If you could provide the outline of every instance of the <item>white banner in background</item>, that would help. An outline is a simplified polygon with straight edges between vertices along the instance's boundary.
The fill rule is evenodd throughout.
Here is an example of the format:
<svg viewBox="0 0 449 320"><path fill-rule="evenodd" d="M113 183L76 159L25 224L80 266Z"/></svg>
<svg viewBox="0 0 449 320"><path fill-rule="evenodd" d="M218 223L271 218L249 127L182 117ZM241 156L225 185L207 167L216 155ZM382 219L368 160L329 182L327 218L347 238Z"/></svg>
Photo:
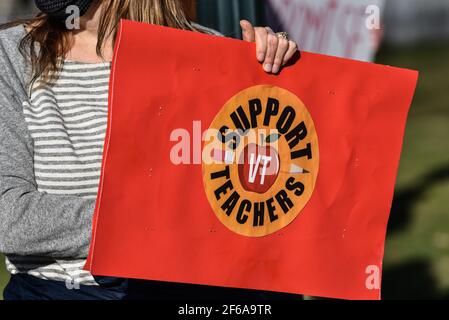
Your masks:
<svg viewBox="0 0 449 320"><path fill-rule="evenodd" d="M382 36L382 30L374 26L384 9L385 0L267 0L271 8L269 14L273 16L290 35L294 39L299 43L301 50L365 61L373 61Z"/></svg>

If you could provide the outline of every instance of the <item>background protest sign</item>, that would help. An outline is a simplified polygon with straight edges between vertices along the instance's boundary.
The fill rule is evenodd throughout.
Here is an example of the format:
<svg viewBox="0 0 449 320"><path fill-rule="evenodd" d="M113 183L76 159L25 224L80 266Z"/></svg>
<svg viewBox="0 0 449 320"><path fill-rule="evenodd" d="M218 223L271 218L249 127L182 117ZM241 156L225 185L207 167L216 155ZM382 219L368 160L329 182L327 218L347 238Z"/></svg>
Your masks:
<svg viewBox="0 0 449 320"><path fill-rule="evenodd" d="M270 9L268 17L272 25L278 25L278 29L288 31L292 38L298 42L302 50L365 61L373 61L382 36L381 25L381 17L385 4L385 0L275 0L266 0Z"/></svg>
<svg viewBox="0 0 449 320"><path fill-rule="evenodd" d="M123 21L118 35L111 79L109 121L100 187L95 215L91 251L86 268L99 275L266 290L351 299L378 299L380 295L380 278L386 229L407 115L417 80L418 72L306 53L296 64L284 69L279 76L266 74L256 60L254 45L240 41L137 23ZM235 135L239 128L276 130L262 136L260 145L255 149L248 143L240 154L235 152L242 136ZM207 152L218 162L206 163L202 153L211 143L203 133L207 129L218 129L218 143ZM248 154L254 156L248 163L237 163ZM267 157L276 165L265 166ZM276 149L269 146L278 140Z"/></svg>

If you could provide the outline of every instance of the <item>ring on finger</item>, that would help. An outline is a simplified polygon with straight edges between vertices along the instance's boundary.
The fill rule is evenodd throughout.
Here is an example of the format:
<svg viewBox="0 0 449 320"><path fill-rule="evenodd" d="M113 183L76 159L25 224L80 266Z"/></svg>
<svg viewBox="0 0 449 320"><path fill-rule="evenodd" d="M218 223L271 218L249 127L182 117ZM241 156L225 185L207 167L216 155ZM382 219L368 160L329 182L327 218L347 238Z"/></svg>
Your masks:
<svg viewBox="0 0 449 320"><path fill-rule="evenodd" d="M276 32L276 36L280 39L290 40L288 39L290 39L289 34L286 32L278 32L277 34Z"/></svg>

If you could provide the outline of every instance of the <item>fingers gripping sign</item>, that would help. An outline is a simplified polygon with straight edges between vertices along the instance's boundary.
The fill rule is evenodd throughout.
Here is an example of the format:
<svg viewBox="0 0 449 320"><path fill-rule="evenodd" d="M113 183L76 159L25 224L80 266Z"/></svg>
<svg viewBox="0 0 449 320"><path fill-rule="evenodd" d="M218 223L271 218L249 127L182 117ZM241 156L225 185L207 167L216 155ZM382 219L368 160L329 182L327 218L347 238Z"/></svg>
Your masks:
<svg viewBox="0 0 449 320"><path fill-rule="evenodd" d="M287 64L293 57L298 50L298 45L293 41L289 39L287 33L276 33L269 27L254 27L249 21L243 20L240 22L244 41L256 43L256 55L257 59L262 65L265 72L276 74L280 72L281 68Z"/></svg>

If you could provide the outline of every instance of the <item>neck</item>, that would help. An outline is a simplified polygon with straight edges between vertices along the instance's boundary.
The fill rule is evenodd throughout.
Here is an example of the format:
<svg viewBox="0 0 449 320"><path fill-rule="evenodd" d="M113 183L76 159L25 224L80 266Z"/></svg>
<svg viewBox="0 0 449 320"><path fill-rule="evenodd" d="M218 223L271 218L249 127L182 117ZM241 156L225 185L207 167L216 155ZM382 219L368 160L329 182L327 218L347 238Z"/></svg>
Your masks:
<svg viewBox="0 0 449 320"><path fill-rule="evenodd" d="M98 35L99 26L101 17L102 8L102 4L98 1L93 4L92 5L86 14L81 17L80 20L80 32L83 32L91 35L97 37Z"/></svg>
<svg viewBox="0 0 449 320"><path fill-rule="evenodd" d="M113 45L111 37L105 40L102 47L102 56L97 56L97 48L99 29L102 11L102 6L101 1L96 1L90 8L87 13L80 18L80 29L73 32L73 39L72 46L66 57L69 60L92 63L105 61L109 61L112 59L113 51Z"/></svg>

